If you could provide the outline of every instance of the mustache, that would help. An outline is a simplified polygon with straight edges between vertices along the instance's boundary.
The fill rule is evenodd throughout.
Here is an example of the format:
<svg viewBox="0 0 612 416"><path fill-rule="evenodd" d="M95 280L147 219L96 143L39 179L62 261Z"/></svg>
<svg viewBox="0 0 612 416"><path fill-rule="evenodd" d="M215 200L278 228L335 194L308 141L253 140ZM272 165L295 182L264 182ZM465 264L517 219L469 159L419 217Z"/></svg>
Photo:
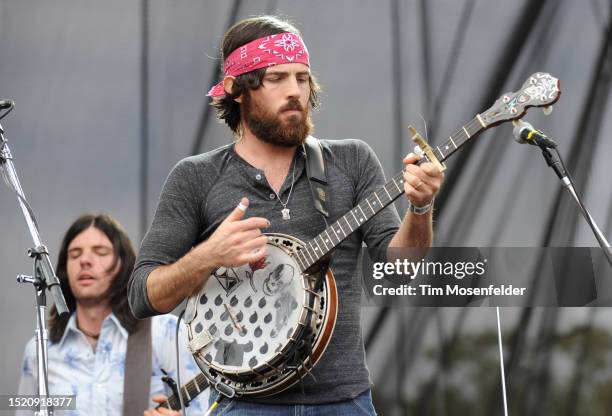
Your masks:
<svg viewBox="0 0 612 416"><path fill-rule="evenodd" d="M303 112L304 111L303 107L299 101L297 100L292 100L287 103L287 104L280 108L279 112L291 110L295 110Z"/></svg>

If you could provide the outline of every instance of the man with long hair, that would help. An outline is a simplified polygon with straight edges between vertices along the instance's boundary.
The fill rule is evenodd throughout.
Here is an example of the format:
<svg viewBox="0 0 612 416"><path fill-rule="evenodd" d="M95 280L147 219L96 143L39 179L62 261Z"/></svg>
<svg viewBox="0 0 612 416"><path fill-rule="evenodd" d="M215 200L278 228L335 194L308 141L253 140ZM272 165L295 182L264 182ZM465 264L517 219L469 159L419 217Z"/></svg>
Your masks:
<svg viewBox="0 0 612 416"><path fill-rule="evenodd" d="M224 77L209 92L218 115L234 134L235 142L213 151L184 159L176 165L166 180L152 225L143 242L129 289L130 304L136 316L143 317L167 312L200 288L217 268L237 266L260 261L267 255L267 238L260 231L289 234L306 242L324 229L324 221L316 208L307 174L303 145L312 131L311 110L317 107L319 87L311 72L308 51L296 27L285 20L272 16L261 16L241 21L228 30L223 39ZM239 399L222 401L216 411L223 415L282 414L355 415L374 414L360 324L361 289L355 276L357 258L363 241L370 247L429 247L432 241L432 204L444 176L432 163L416 164L418 157L411 153L402 160L405 165L403 184L395 184L408 197L409 209L402 222L393 206L387 207L349 236L333 251L332 264L338 287L339 307L334 333L324 355L311 373L297 385L271 397L247 400ZM376 156L368 145L358 140L320 140L329 190L329 224L334 222L385 183L384 174Z"/></svg>
<svg viewBox="0 0 612 416"><path fill-rule="evenodd" d="M135 253L126 231L116 220L107 215L82 215L68 229L61 244L56 271L70 314L61 317L53 306L51 310L49 322L48 377L50 394L76 395L76 415L121 415L124 409L124 385L125 367L128 338L145 329L149 322L137 320L130 311L127 299L127 284L134 265ZM145 399L150 408L154 404L146 398L164 393L162 368L171 376L176 377L176 358L174 345L176 318L171 315L150 319L150 336L142 339L151 342L151 371L141 375L146 379L132 379L133 383L150 384L150 393ZM20 394L38 394L36 343L33 338L26 346L19 389ZM182 364L185 368L181 372L182 382L197 373L193 360L183 349ZM194 408L201 408L204 397L193 404ZM148 363L142 362L139 367L147 368Z"/></svg>

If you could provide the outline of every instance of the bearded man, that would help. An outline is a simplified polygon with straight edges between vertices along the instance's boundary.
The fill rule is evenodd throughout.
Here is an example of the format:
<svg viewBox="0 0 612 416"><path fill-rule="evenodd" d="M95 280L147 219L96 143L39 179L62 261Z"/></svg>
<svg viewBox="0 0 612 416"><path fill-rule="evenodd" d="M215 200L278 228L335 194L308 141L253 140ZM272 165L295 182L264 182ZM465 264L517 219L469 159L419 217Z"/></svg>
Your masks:
<svg viewBox="0 0 612 416"><path fill-rule="evenodd" d="M235 136L234 143L210 152L184 159L176 165L166 180L152 225L143 242L129 289L130 306L138 318L166 313L200 288L217 268L238 266L260 261L267 256L267 238L261 231L289 234L305 241L317 235L325 224L314 203L306 168L304 144L312 129L311 110L317 107L319 87L311 72L308 51L298 31L292 24L273 16L261 16L241 21L228 30L223 39L224 78L209 91L219 118L225 121ZM323 356L312 372L297 385L271 397L264 398L223 400L214 412L225 415L284 414L353 415L374 414L360 324L361 287L355 277L356 261L363 241L370 247L428 247L432 241L431 207L444 175L431 163L415 164L417 157L412 154L404 158L405 169L403 187L410 207L402 222L393 206L384 209L347 238L334 250L331 264L337 281L339 308L333 336ZM329 222L335 221L385 182L382 168L371 148L359 140L320 140L329 192Z"/></svg>

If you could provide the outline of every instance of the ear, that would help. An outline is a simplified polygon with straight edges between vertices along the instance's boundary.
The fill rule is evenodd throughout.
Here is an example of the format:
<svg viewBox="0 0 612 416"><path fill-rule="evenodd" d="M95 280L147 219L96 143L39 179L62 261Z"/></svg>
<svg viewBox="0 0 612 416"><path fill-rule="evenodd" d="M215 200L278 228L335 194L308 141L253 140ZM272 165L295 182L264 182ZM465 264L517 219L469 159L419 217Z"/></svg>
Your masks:
<svg viewBox="0 0 612 416"><path fill-rule="evenodd" d="M223 85L224 89L227 94L231 93L235 79L235 77L233 76L229 76L229 75L224 77L223 81ZM240 96L235 99L236 102L241 103L242 99L241 100L241 96Z"/></svg>

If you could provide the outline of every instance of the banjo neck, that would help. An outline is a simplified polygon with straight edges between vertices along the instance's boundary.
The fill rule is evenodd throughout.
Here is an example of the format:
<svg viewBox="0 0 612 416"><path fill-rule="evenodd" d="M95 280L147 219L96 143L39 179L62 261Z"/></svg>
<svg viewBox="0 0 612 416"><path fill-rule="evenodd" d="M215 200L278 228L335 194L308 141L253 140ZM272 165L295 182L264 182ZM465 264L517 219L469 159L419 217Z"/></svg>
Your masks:
<svg viewBox="0 0 612 416"><path fill-rule="evenodd" d="M422 137L413 129L413 140L425 155L416 163L432 162L443 170L442 162L448 158L463 145L483 131L507 121L519 119L525 115L528 108L533 107L548 107L557 101L560 95L560 81L547 73L538 72L531 75L517 92L504 93L492 106L482 113L477 115L453 134L446 142L433 148L428 145ZM296 261L303 271L307 271L317 264L349 236L360 227L403 194L403 172L400 172L382 187L371 194L321 233L312 239L306 242L303 248L294 254Z"/></svg>
<svg viewBox="0 0 612 416"><path fill-rule="evenodd" d="M295 257L302 270L306 271L326 257L330 252L360 227L397 199L404 193L403 184L403 171L398 173L382 187L372 193L322 232L312 239L307 241L302 249L296 253ZM448 158L471 138L476 136L487 128L480 115L476 115L472 120L458 130L443 144L433 149L437 158L441 162ZM428 161L427 156L416 162L419 164Z"/></svg>
<svg viewBox="0 0 612 416"><path fill-rule="evenodd" d="M209 384L204 374L200 373L194 378L188 382L182 387L179 390L185 405L186 406L197 396L209 386ZM173 394L164 402L160 404L157 408L165 408L173 410L180 410L180 401L177 394Z"/></svg>

